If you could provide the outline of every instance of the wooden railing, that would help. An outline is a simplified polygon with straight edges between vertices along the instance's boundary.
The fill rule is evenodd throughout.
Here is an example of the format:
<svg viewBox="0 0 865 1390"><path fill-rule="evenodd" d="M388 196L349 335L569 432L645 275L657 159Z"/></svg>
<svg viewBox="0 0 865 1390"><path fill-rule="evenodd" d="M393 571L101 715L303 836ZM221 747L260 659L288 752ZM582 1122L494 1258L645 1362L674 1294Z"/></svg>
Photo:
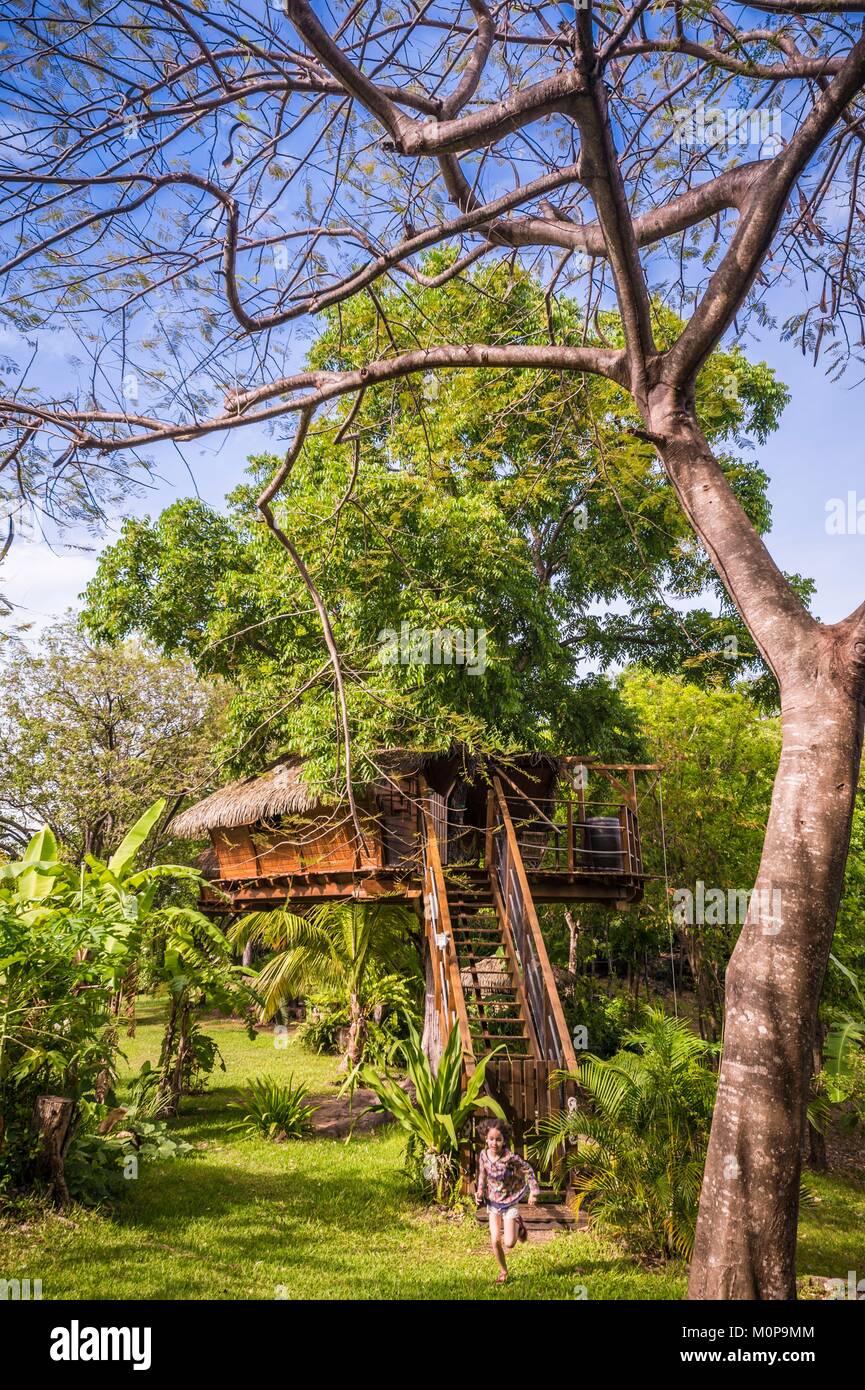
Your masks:
<svg viewBox="0 0 865 1390"><path fill-rule="evenodd" d="M435 817L427 789L421 786L421 838L424 902L424 927L432 965L436 1014L441 1032L440 1044L443 1048L454 1025L458 1025L463 1051L464 1065L468 1075L474 1070L475 1061L464 994L456 955L441 859Z"/></svg>
<svg viewBox="0 0 865 1390"><path fill-rule="evenodd" d="M527 1021L536 1059L550 1070L561 1069L576 1070L576 1056L566 1024L531 894L506 798L499 778L495 776L490 797L490 814L488 836L488 861L495 905L503 929L506 945L515 957L526 1003Z"/></svg>
<svg viewBox="0 0 865 1390"><path fill-rule="evenodd" d="M502 774L501 781L523 863L532 873L539 870L585 875L641 878L644 872L637 808L636 767L626 765L575 764L572 769L575 783L556 795L534 798ZM590 774L607 785L607 795L588 794L586 783ZM620 771L626 776L627 782L616 776Z"/></svg>

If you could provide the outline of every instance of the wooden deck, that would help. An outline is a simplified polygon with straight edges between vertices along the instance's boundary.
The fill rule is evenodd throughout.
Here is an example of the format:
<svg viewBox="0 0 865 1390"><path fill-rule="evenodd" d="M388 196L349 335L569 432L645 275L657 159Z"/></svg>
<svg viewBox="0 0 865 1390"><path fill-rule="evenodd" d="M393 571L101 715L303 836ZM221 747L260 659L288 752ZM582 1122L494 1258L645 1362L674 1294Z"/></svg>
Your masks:
<svg viewBox="0 0 865 1390"><path fill-rule="evenodd" d="M645 879L639 825L636 773L649 769L633 766L576 764L573 780L543 795L521 787L504 773L497 781L497 791L483 789L471 812L451 807L446 796L414 778L406 778L401 791L389 787L382 793L379 820L367 820L369 839L363 851L354 855L344 825L337 837L330 822L323 818L321 833L309 826L303 844L293 848L286 831L241 828L214 832L214 890L203 895L208 910L218 913L250 911L323 900L402 901L417 906L423 894L425 815L430 816L450 894L459 906L492 906L494 895L492 871L498 838L506 833L498 807L504 804L533 902L540 904L594 902L624 908L641 900Z"/></svg>

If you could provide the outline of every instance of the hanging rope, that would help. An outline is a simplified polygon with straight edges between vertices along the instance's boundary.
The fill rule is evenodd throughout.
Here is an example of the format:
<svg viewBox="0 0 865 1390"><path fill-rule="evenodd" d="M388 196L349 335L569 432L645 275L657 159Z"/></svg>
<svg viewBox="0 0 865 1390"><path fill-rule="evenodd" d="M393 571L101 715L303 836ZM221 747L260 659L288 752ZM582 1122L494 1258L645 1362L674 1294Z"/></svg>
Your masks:
<svg viewBox="0 0 865 1390"><path fill-rule="evenodd" d="M659 773L658 784L661 834L662 838L663 863L665 890L665 899L668 921L670 955L671 971L675 1017L678 1018L677 990L675 974L674 945L672 910L670 903L670 892L668 870L662 775Z"/></svg>

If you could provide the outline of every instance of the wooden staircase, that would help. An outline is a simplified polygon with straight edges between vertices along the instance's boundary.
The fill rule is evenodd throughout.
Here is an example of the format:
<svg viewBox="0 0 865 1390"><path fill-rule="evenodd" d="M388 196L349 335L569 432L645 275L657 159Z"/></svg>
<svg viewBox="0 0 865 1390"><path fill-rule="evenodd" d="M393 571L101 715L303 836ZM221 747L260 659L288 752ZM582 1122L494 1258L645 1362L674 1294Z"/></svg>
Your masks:
<svg viewBox="0 0 865 1390"><path fill-rule="evenodd" d="M508 1056L531 1056L531 1043L525 998L517 965L508 955L506 934L493 907L456 907L451 908L451 921L455 949L466 1006L469 1029L475 1056L483 1055L500 1046Z"/></svg>
<svg viewBox="0 0 865 1390"><path fill-rule="evenodd" d="M446 871L442 866L436 818L431 800L423 806L424 923L429 952L438 1036L431 1040L433 1051L440 1051L455 1024L462 1039L465 1074L470 1075L481 1058L499 1049L486 1066L486 1090L501 1104L513 1129L514 1147L520 1150L542 1116L560 1111L574 1091L573 1082L549 1086L553 1072L577 1070L575 1058L503 788L496 778L489 799L486 854L483 872Z"/></svg>

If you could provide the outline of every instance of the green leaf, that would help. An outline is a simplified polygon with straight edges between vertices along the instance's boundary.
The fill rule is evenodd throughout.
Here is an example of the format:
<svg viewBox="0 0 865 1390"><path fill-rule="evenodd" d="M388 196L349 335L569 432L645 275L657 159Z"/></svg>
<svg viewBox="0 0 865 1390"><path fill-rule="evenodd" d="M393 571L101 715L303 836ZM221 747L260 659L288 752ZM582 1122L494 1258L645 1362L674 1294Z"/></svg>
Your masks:
<svg viewBox="0 0 865 1390"><path fill-rule="evenodd" d="M160 799L147 810L131 828L108 862L108 869L120 878L134 860L139 850L162 815L166 805L165 799Z"/></svg>
<svg viewBox="0 0 865 1390"><path fill-rule="evenodd" d="M50 829L46 826L31 838L23 857L23 862L34 866L21 874L19 881L19 892L26 901L39 901L51 895L55 885L55 879L53 875L42 873L36 865L45 862L56 861L58 856L56 839Z"/></svg>

